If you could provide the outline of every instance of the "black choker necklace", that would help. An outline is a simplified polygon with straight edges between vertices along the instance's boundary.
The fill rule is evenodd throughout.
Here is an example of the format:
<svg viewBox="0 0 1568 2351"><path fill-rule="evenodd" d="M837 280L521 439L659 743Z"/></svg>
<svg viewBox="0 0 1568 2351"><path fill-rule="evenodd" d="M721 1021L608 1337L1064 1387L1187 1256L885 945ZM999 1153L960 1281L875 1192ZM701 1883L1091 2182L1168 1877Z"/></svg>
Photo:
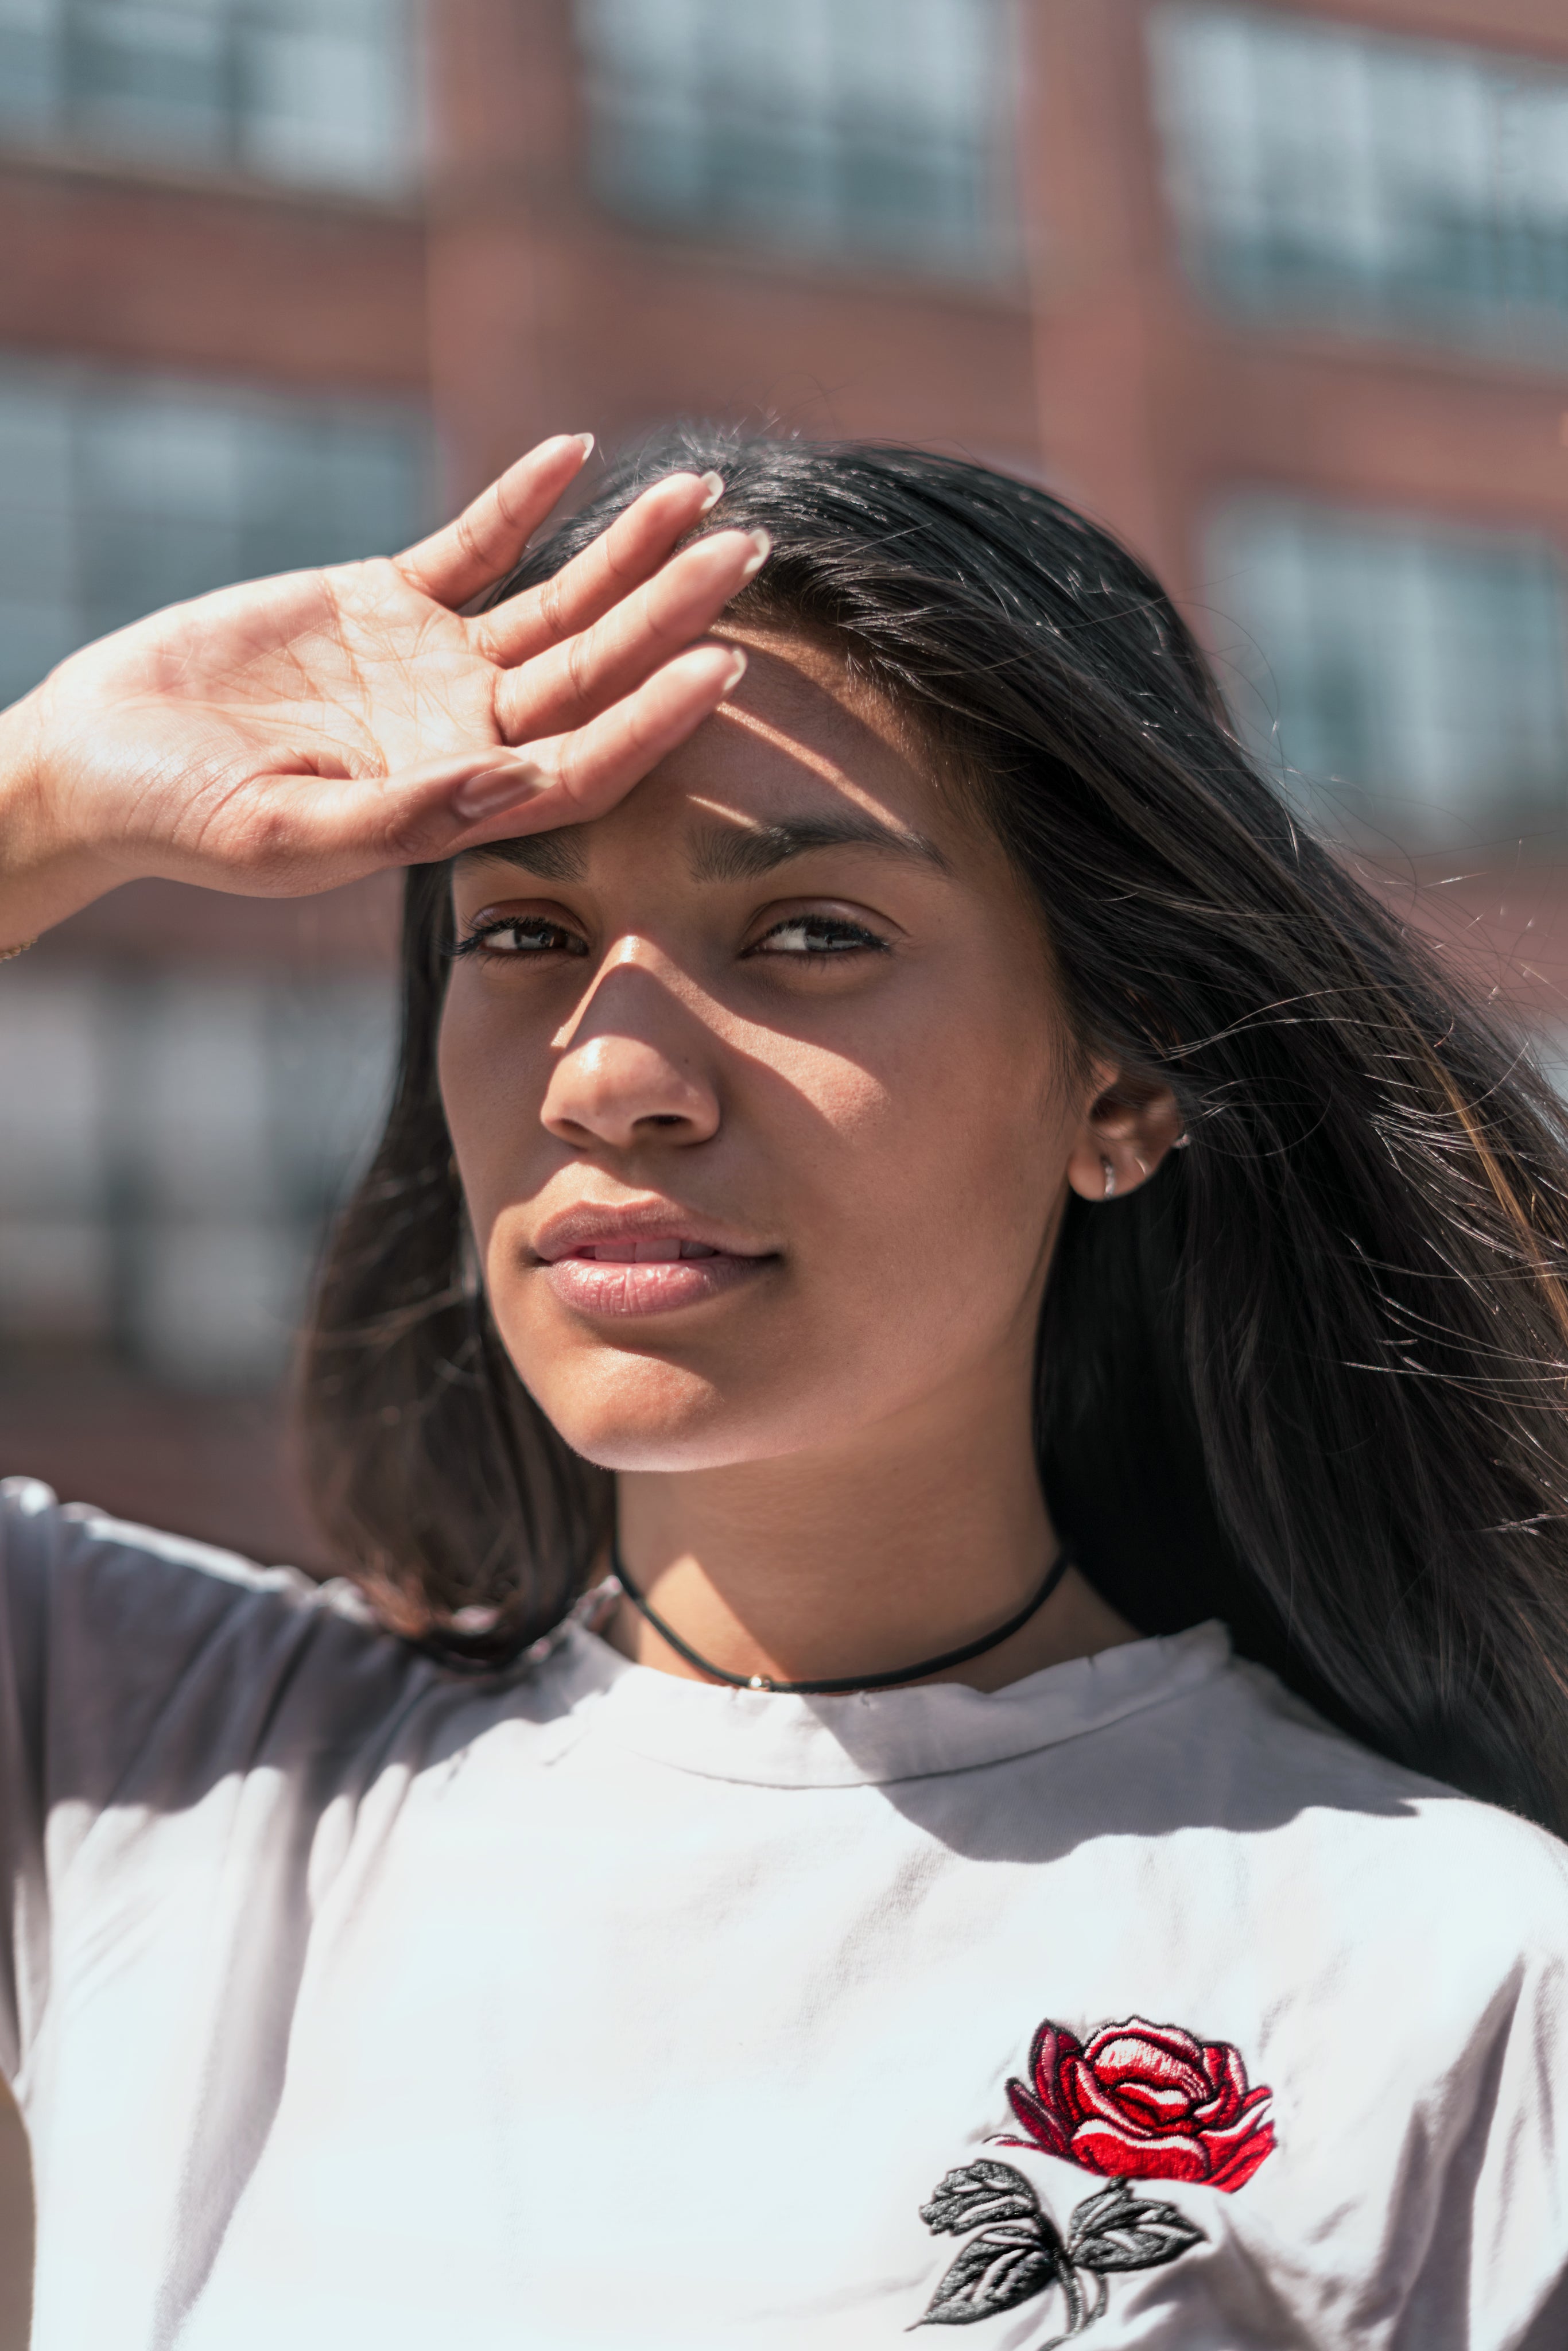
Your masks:
<svg viewBox="0 0 1568 2351"><path fill-rule="evenodd" d="M734 1675L706 1660L674 1632L637 1589L621 1561L617 1542L612 1542L612 1569L614 1583L671 1648L706 1677L727 1687L787 1695L845 1695L899 1687L967 1662L999 1646L1030 1621L1057 1588L1071 1562L1066 1550L1060 1553L1039 1589L1021 1609L994 1631L963 1646L915 1665L881 1674L797 1681L779 1681L768 1677Z"/></svg>

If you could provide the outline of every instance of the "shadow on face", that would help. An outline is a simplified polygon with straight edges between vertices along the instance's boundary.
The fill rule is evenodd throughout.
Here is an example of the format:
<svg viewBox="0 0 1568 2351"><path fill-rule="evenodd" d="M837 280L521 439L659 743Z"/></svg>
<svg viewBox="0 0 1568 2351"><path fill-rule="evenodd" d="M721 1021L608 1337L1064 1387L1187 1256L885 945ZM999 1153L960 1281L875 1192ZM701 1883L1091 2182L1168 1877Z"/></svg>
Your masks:
<svg viewBox="0 0 1568 2351"><path fill-rule="evenodd" d="M694 1468L862 1444L868 1432L1027 1405L1039 1298L1084 1105L1040 921L997 843L886 703L849 678L832 651L792 637L744 634L751 664L736 695L611 812L592 824L497 845L459 860L453 883L458 950L440 1040L442 1092L497 1325L518 1374L570 1446L612 1468Z"/></svg>

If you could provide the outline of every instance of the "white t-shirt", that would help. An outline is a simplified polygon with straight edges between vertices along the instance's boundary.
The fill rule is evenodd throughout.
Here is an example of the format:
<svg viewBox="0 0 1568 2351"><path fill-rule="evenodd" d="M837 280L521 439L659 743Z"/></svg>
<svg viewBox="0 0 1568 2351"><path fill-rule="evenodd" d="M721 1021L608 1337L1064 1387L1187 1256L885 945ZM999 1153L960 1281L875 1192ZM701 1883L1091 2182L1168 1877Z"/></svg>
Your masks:
<svg viewBox="0 0 1568 2351"><path fill-rule="evenodd" d="M478 1680L446 1673L374 1628L353 1594L107 1520L21 1480L1 1489L0 1773L12 1915L0 2045L33 2134L39 2218L35 2351L862 2351L904 2344L912 2326L971 2324L977 2351L1033 2351L1075 2330L1092 2351L1307 2346L1478 2351L1568 2344L1568 1852L1540 1832L1387 1765L1326 1728L1208 1627L1052 1667L992 1695L953 1684L831 1700L729 1691L658 1675L571 1630L542 1666Z"/></svg>

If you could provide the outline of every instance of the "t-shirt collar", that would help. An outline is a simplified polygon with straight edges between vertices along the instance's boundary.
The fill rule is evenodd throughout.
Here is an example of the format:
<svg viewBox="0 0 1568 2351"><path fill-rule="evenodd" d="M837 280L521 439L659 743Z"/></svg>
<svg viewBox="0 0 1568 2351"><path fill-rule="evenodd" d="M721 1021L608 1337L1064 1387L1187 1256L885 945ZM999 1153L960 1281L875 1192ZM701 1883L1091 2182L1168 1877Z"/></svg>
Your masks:
<svg viewBox="0 0 1568 2351"><path fill-rule="evenodd" d="M573 1626L544 1670L565 1685L560 1691L582 1734L604 1738L649 1760L703 1776L779 1787L874 1785L992 1765L1081 1735L1195 1687L1227 1668L1231 1650L1224 1625L1213 1621L1172 1636L1144 1639L1051 1666L992 1693L949 1682L841 1697L801 1697L708 1685L629 1663L600 1638Z"/></svg>

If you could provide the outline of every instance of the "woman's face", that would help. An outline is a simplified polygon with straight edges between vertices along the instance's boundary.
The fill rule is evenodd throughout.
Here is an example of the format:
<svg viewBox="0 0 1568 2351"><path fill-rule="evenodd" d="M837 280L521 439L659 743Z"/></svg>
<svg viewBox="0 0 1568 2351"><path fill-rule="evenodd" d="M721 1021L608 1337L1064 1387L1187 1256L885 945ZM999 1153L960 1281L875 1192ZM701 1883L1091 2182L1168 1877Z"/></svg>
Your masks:
<svg viewBox="0 0 1568 2351"><path fill-rule="evenodd" d="M934 780L894 716L814 644L739 632L752 658L736 697L602 820L469 854L455 868L456 960L440 1039L441 1089L497 1325L518 1374L571 1447L609 1468L694 1469L851 1444L878 1425L915 1426L957 1386L1027 1395L1044 1272L1069 1175L1097 1193L1103 1179L1085 1116L1105 1071L1076 1078L1040 926L999 850L955 790Z"/></svg>

